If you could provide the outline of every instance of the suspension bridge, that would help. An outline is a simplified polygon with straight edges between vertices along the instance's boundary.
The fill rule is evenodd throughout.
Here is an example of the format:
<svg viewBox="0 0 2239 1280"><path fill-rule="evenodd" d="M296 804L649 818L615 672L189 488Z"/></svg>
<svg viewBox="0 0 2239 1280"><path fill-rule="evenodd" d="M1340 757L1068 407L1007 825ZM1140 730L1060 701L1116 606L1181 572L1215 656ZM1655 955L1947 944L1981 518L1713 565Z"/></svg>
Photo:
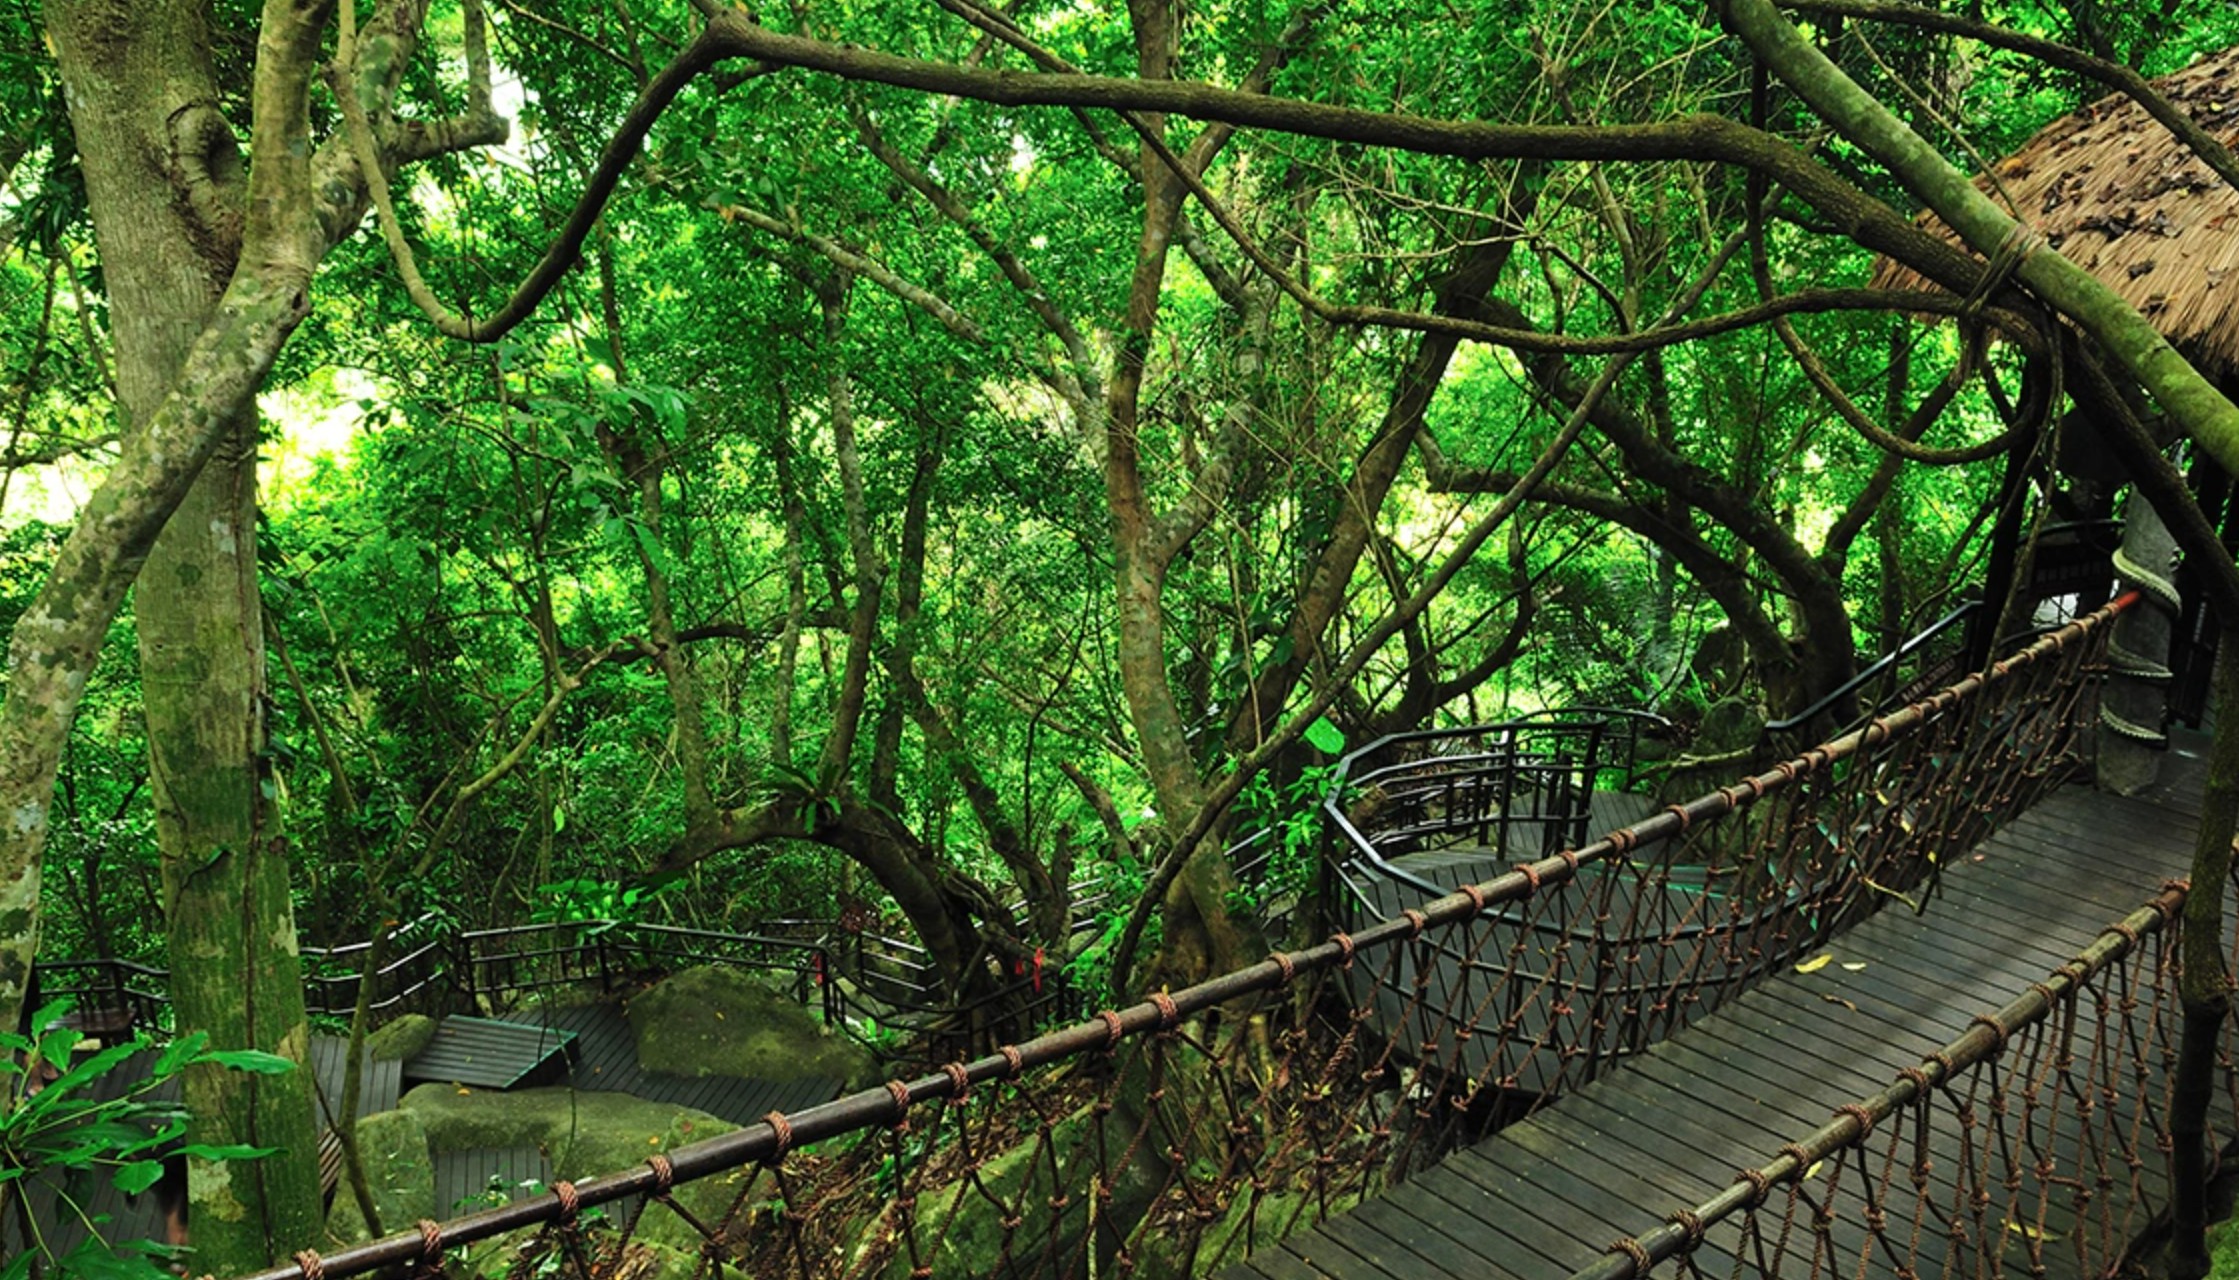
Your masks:
<svg viewBox="0 0 2239 1280"><path fill-rule="evenodd" d="M2170 1077L2178 1025L2174 963L2199 764L2181 740L2160 791L2120 801L2069 783L2089 751L2108 630L2127 596L1976 673L1782 763L1586 840L1576 804L1534 807L1536 796L1600 791L1611 756L1525 783L1492 743L1397 745L1349 762L1375 788L1334 811L1354 849L1330 863L1324 892L1351 896L1357 916L1407 901L1318 943L929 1072L657 1153L631 1168L573 1175L513 1204L294 1259L259 1280L324 1280L405 1265L438 1274L635 1275L680 1259L685 1271L924 1280L952 1276L1497 1277L1622 1280L1660 1270L1731 1275L2104 1275L2120 1268L2166 1206ZM2236 1108L2226 1068L2214 1124L2227 1133ZM1412 877L1442 891L1393 898Z"/></svg>

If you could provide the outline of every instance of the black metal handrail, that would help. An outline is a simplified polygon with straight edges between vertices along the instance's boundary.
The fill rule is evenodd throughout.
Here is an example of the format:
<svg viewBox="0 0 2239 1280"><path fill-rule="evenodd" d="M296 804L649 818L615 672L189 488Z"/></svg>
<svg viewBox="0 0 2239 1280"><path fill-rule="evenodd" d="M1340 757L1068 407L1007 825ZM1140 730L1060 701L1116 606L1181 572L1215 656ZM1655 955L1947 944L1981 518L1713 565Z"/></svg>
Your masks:
<svg viewBox="0 0 2239 1280"><path fill-rule="evenodd" d="M1497 827L1504 847L1514 831L1538 832L1538 854L1586 841L1592 795L1605 772L1617 772L1616 791L1637 784L1639 739L1646 730L1670 730L1670 720L1650 712L1596 707L1545 710L1499 723L1444 730L1419 730L1383 736L1342 756L1334 767L1334 782L1321 803L1328 828L1359 859L1381 875L1436 897L1448 890L1390 861L1386 853L1395 843L1411 845L1429 836L1476 828L1482 834ZM1434 796L1450 802L1441 821L1386 829L1374 840L1360 830L1346 809L1352 797L1380 790L1388 807L1427 806ZM1438 753L1437 746L1464 742L1472 745L1465 753ZM1521 814L1510 810L1517 796L1532 800ZM1458 820L1451 801L1464 802Z"/></svg>
<svg viewBox="0 0 2239 1280"><path fill-rule="evenodd" d="M1892 670L1902 661L1926 646L1952 627L1968 621L1984 610L1986 604L1977 598L1960 604L1799 712L1763 725L1766 735L1790 732L1809 724Z"/></svg>

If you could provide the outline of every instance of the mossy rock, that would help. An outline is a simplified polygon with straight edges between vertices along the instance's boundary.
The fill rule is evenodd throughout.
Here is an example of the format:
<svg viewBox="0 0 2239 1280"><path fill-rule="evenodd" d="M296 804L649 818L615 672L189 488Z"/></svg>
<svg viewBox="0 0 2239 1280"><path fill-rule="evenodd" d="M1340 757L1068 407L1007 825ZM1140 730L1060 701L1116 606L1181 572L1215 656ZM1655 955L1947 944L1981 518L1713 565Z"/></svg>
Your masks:
<svg viewBox="0 0 2239 1280"><path fill-rule="evenodd" d="M1179 1232L1148 1232L1135 1258L1134 1280L1198 1280L1232 1270L1253 1252L1264 1251L1289 1235L1306 1230L1357 1205L1363 1199L1358 1191L1331 1195L1324 1206L1319 1197L1307 1192L1274 1192L1255 1198L1248 1187L1241 1187L1223 1212L1192 1239Z"/></svg>
<svg viewBox="0 0 2239 1280"><path fill-rule="evenodd" d="M1755 746L1761 739L1766 721L1762 712L1750 700L1734 697L1714 702L1705 713L1693 744L1695 754L1706 755L1739 750Z"/></svg>
<svg viewBox="0 0 2239 1280"><path fill-rule="evenodd" d="M375 1209L385 1230L396 1231L422 1218L437 1218L435 1175L426 1128L419 1114L404 1109L366 1115L357 1122L356 1137ZM326 1225L329 1236L338 1243L358 1243L372 1238L346 1176Z"/></svg>
<svg viewBox="0 0 2239 1280"><path fill-rule="evenodd" d="M2206 1239L2211 1258L2211 1269L2208 1280L2239 1280L2239 1220L2228 1219L2210 1225L2206 1230Z"/></svg>
<svg viewBox="0 0 2239 1280"><path fill-rule="evenodd" d="M932 1270L933 1280L999 1279L1082 1272L1075 1260L1084 1251L1089 1224L1090 1187L1099 1168L1119 1165L1136 1129L1116 1113L1099 1129L1091 1108L1084 1107L1052 1125L1046 1144L1034 1134L981 1162L975 1178L919 1192L912 1212L920 1243L919 1259ZM1121 1167L1111 1201L1097 1210L1096 1262L1089 1274L1109 1274L1123 1233L1148 1210L1164 1181L1164 1171L1138 1148L1135 1159ZM882 1273L883 1280L907 1280L913 1267L906 1248L898 1246ZM1011 1262L1008 1271L994 1265L1006 1253L1005 1206L1019 1207L1020 1224L1007 1241ZM1062 1211L1049 1207L1061 1186L1070 1201ZM860 1237L866 1247L884 1242L866 1230Z"/></svg>
<svg viewBox="0 0 2239 1280"><path fill-rule="evenodd" d="M783 1081L816 1078L840 1080L849 1089L868 1087L879 1080L878 1064L865 1049L823 1027L795 1000L767 991L746 974L723 967L707 966L681 971L631 1000L626 1012L636 1037L639 1065L646 1071L689 1077L720 1075L752 1080Z"/></svg>
<svg viewBox="0 0 2239 1280"><path fill-rule="evenodd" d="M424 1084L409 1091L399 1104L424 1122L429 1148L434 1153L531 1145L541 1148L551 1161L555 1177L576 1180L630 1168L650 1156L732 1131L736 1126L702 1112L619 1093L582 1091L559 1087L489 1092L445 1084ZM738 1189L732 1178L718 1176L679 1186L674 1197L702 1221L721 1221ZM663 1207L652 1206L639 1226L639 1239L693 1253L703 1240L688 1224Z"/></svg>
<svg viewBox="0 0 2239 1280"><path fill-rule="evenodd" d="M434 1019L415 1013L406 1013L368 1033L365 1039L365 1050L374 1061L408 1061L426 1048L436 1033L437 1025Z"/></svg>

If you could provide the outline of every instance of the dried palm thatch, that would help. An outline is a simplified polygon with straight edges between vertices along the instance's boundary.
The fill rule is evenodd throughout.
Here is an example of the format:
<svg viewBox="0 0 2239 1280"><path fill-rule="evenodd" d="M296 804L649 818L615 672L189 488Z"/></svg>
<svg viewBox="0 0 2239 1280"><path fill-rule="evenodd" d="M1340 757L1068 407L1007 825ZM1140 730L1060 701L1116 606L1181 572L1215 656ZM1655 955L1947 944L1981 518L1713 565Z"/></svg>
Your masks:
<svg viewBox="0 0 2239 1280"><path fill-rule="evenodd" d="M2128 98L2117 93L2050 124L1977 184L2056 249L2112 287L2194 360L2225 369L2239 369L2239 195L2174 136ZM2156 89L2209 133L2239 145L2239 49L2234 47L2154 82ZM1938 286L1885 258L1874 268L1874 287L1930 290ZM1919 221L1931 232L1957 242L1942 221L1925 212Z"/></svg>

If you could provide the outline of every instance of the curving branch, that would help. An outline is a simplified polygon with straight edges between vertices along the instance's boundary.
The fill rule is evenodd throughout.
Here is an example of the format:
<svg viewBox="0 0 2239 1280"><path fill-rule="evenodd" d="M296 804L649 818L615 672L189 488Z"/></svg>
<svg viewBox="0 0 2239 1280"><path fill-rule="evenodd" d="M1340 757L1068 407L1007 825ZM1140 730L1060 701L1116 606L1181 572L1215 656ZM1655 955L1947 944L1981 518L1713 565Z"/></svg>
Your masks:
<svg viewBox="0 0 2239 1280"><path fill-rule="evenodd" d="M2021 54L2090 79L2128 97L2234 188L2239 188L2239 160L2222 141L2200 127L2159 92L2134 68L2088 54L2057 42L2024 34L1986 21L1896 0L1773 0L1776 8L1812 15L1848 17L1899 24L1966 38Z"/></svg>
<svg viewBox="0 0 2239 1280"><path fill-rule="evenodd" d="M489 315L480 319L455 313L430 289L395 212L389 181L360 92L359 48L349 4L340 6L342 33L337 59L347 81L338 92L351 152L362 172L386 243L410 298L439 331L452 338L475 343L496 342L525 320L575 265L590 234L653 125L685 87L727 55L704 37L692 43L646 85L601 155L563 229L514 292Z"/></svg>

